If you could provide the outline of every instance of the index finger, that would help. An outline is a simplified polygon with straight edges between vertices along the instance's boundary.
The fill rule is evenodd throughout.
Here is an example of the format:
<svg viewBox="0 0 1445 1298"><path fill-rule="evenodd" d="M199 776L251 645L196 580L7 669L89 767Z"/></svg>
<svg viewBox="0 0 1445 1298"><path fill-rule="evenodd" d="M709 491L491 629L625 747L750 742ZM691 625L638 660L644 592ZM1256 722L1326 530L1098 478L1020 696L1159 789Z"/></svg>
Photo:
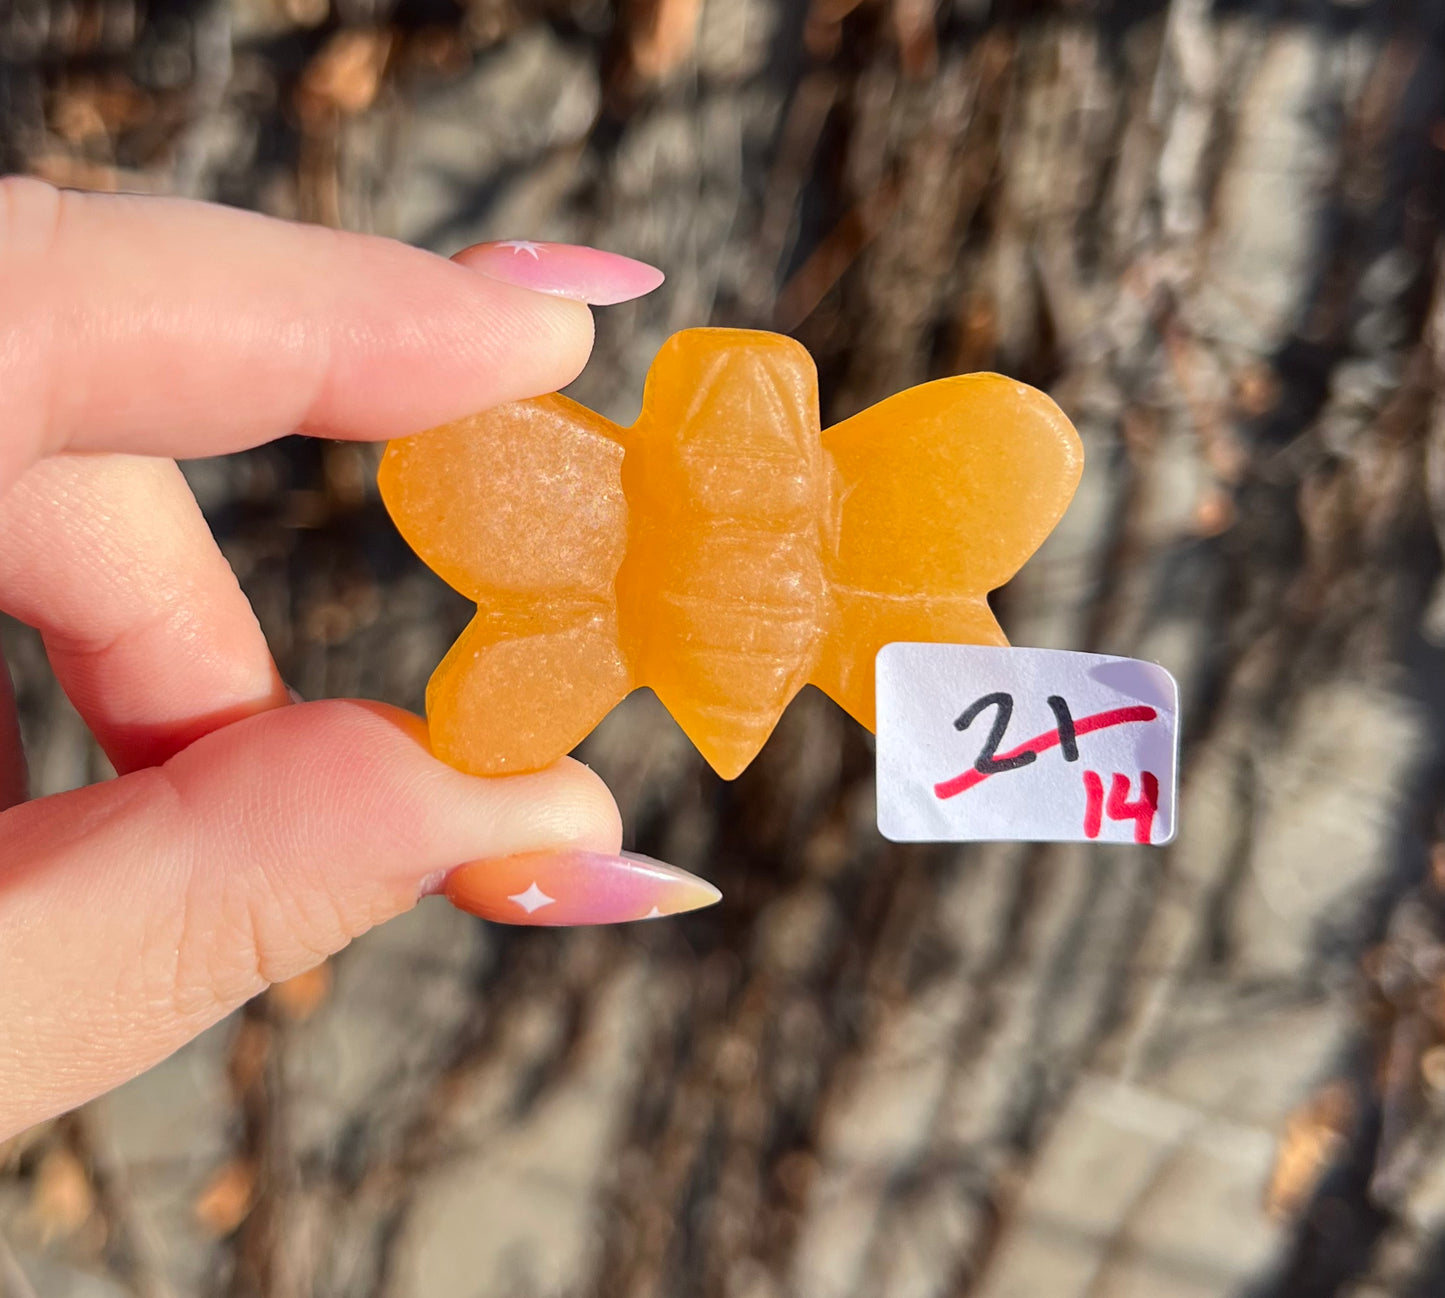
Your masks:
<svg viewBox="0 0 1445 1298"><path fill-rule="evenodd" d="M518 288L392 240L297 224L187 200L62 192L40 181L0 177L0 393L4 393L0 443L0 494L32 461L60 451L108 450L182 458L227 453L295 431L369 441L413 433L489 406L561 388L579 372L591 347L591 313L579 303Z"/></svg>

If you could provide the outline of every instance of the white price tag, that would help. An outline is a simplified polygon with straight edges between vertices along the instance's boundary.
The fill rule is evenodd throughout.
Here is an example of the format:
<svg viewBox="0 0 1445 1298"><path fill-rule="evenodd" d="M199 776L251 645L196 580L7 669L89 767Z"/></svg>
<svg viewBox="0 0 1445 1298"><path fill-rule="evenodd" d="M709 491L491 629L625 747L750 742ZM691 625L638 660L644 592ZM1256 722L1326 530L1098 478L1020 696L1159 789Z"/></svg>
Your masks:
<svg viewBox="0 0 1445 1298"><path fill-rule="evenodd" d="M1178 687L1165 668L1140 660L1057 650L901 642L885 645L876 659L878 826L885 837L898 842L1010 840L1165 844L1175 836Z"/></svg>

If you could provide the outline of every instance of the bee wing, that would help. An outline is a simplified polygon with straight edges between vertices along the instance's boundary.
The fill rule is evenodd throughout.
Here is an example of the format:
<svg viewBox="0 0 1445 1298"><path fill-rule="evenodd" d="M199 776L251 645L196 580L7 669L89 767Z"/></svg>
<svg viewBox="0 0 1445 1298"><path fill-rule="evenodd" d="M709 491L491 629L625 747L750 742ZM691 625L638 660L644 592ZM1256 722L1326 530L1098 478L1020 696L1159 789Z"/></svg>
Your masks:
<svg viewBox="0 0 1445 1298"><path fill-rule="evenodd" d="M627 540L627 508L621 485L622 446L618 426L566 398L552 395L498 407L387 445L377 477L382 498L399 531L420 557L452 587L483 605L532 600L542 591L566 597L609 598Z"/></svg>
<svg viewBox="0 0 1445 1298"><path fill-rule="evenodd" d="M426 697L431 745L435 754L450 765L478 776L534 771L550 764L574 748L633 687L630 669L619 644L615 607L598 604L554 605L538 608L529 616L509 609L496 614L481 609L432 675Z"/></svg>
<svg viewBox="0 0 1445 1298"><path fill-rule="evenodd" d="M432 743L439 758L477 775L532 770L547 765L574 747L631 688L631 673L618 642L615 582L627 542L627 508L621 485L622 447L617 426L566 398L554 395L503 406L387 446L378 477L383 500L405 539L446 582L478 603L478 614L435 672L426 692Z"/></svg>
<svg viewBox="0 0 1445 1298"><path fill-rule="evenodd" d="M1082 474L1082 445L1069 420L1045 394L1001 375L983 373L953 377L909 389L825 431L822 439L838 473L831 528L828 574L835 600L835 623L812 681L871 729L874 725L874 657L883 644L900 640L1004 644L1004 637L988 608L986 594L1009 579L1044 540L1064 512Z"/></svg>

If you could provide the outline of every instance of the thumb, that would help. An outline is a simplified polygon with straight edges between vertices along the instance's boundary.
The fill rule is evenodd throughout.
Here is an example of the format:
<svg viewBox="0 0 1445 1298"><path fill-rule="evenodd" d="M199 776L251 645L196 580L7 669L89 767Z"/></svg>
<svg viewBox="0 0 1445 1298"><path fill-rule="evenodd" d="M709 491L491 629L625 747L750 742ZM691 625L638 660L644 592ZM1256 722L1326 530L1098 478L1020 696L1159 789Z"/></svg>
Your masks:
<svg viewBox="0 0 1445 1298"><path fill-rule="evenodd" d="M212 733L157 768L10 809L0 819L0 1137L83 1101L150 1066L265 986L309 968L379 922L408 909L447 872L467 862L533 852L544 881L509 917L528 921L538 900L564 891L544 873L548 858L568 860L572 885L587 888L574 863L605 873L634 866L616 855L621 832L616 807L600 780L571 760L532 775L489 780L462 775L431 757L419 719L379 705L330 701L271 710ZM613 911L604 918L640 918L652 904L666 914L714 899L700 881L649 862L647 895L632 890L629 915ZM680 896L676 875L692 882L691 899Z"/></svg>

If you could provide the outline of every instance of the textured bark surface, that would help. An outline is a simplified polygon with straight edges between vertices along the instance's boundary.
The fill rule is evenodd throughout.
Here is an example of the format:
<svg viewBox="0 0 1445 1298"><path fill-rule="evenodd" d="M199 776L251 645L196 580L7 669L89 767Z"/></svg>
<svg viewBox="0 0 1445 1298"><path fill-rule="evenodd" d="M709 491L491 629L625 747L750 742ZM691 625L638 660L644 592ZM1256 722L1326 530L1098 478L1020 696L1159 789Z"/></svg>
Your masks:
<svg viewBox="0 0 1445 1298"><path fill-rule="evenodd" d="M826 422L937 374L994 367L1047 388L1077 422L1089 455L1084 484L1060 530L995 604L1015 642L1153 657L1177 674L1185 703L1182 834L1168 850L1066 846L894 847L873 829L870 738L813 691L798 699L758 761L732 785L717 781L651 697L628 699L582 748L621 800L632 845L706 875L725 891L722 906L679 922L572 934L485 927L431 901L310 976L272 991L141 1080L0 1150L0 1294L697 1298L1420 1298L1445 1292L1445 609L1445 262L1441 255L1445 24L1438 5L1120 0L1097 4L806 0L215 0L206 4L15 0L0 12L0 149L5 163L68 183L178 191L391 234L447 251L477 238L531 236L592 242L655 261L670 279L654 298L600 313L597 354L573 394L617 420L634 415L647 362L672 330L705 322L785 329L818 358ZM469 611L402 548L375 498L370 450L289 443L187 470L289 678L305 695L360 694L412 705ZM26 632L6 627L39 794L105 773Z"/></svg>

